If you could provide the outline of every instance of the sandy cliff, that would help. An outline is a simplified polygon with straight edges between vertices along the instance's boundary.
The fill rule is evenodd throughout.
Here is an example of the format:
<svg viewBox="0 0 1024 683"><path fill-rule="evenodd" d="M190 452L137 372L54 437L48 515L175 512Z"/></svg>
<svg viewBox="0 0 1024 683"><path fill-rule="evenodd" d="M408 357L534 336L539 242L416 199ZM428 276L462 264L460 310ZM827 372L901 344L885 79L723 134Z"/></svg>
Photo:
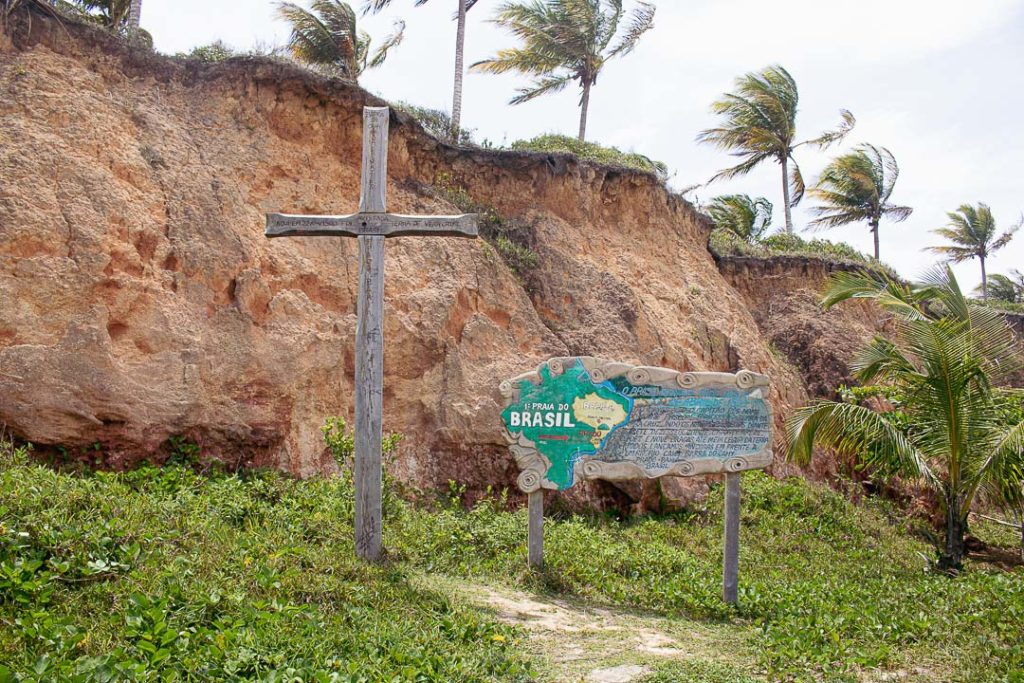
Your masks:
<svg viewBox="0 0 1024 683"><path fill-rule="evenodd" d="M362 105L381 103L357 88L311 76L287 64L245 59L201 66L134 51L95 30L21 16L12 38L0 41L0 374L0 420L25 440L74 448L98 444L108 465L126 464L166 447L168 437L181 435L200 444L205 455L236 463L271 464L304 476L332 468L319 432L325 415L351 415L356 245L351 239L300 238L269 241L263 237L264 212L346 213L357 209ZM402 115L392 114L389 154L389 209L404 212L453 212L428 189L442 172L503 214L533 224L531 241L541 264L519 279L486 242L446 238L396 238L387 243L386 287L385 428L407 435L393 469L405 480L422 487L443 486L451 478L476 488L513 482L514 468L499 433L497 383L553 355L589 354L686 370L751 369L771 375L777 419L834 382L834 376L801 364L820 339L814 326L855 326L835 334L851 344L874 324L843 313L821 319L811 304L820 273L794 273L782 263L769 276L737 263L719 268L705 247L709 224L692 207L645 174L592 166L559 156L458 149L439 143ZM685 497L685 488L669 482L669 496ZM848 349L839 344L828 350L837 361Z"/></svg>

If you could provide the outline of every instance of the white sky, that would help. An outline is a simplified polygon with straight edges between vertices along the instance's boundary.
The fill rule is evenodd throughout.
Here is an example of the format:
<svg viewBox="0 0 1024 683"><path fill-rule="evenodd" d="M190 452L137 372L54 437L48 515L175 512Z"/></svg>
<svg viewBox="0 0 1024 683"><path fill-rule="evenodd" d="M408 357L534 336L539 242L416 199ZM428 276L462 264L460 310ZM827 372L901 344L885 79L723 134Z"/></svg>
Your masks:
<svg viewBox="0 0 1024 683"><path fill-rule="evenodd" d="M915 277L937 260L921 248L939 242L928 231L946 223L945 213L964 203L988 202L1001 228L1015 224L1024 209L1024 179L1019 169L1024 156L1024 2L1017 0L659 0L655 29L644 36L635 52L607 65L592 95L587 139L642 153L668 163L676 188L704 182L733 161L724 152L693 142L698 131L716 124L708 107L741 74L778 62L791 71L801 90L801 107L797 122L800 140L837 124L839 108L851 109L858 125L842 146L822 152L805 146L795 155L810 185L831 156L862 141L890 148L902 169L892 201L914 207L914 215L903 224L882 224L882 258L907 277ZM395 17L407 20L406 38L383 66L362 76L361 85L387 99L449 110L454 59L454 0L434 0L417 9L411 0L393 0L390 10L361 20L361 27L378 37L388 32ZM219 39L239 49L284 43L289 29L274 17L274 5L266 0L143 0L142 25L153 35L157 49L170 54ZM523 79L517 76L466 75L462 123L480 138L500 144L549 132L574 135L578 126L577 91L571 90L514 107L506 103ZM718 194L741 192L768 197L775 205L775 227L783 223L780 170L768 163L743 178L715 183L688 196L706 199ZM488 22L498 0L481 0L468 16L466 65L513 44L510 37ZM989 262L989 274L1024 267L1024 230ZM871 253L871 240L866 226L854 224L822 235ZM963 284L972 287L981 281L976 260L955 268ZM798 230L809 218L809 197L793 213Z"/></svg>

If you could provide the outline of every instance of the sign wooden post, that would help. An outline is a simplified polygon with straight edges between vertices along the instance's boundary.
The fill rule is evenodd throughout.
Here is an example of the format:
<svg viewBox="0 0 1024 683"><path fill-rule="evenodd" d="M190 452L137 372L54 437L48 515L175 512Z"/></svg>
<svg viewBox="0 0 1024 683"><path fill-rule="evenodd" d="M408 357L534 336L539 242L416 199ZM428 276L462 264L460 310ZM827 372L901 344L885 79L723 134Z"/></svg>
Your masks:
<svg viewBox="0 0 1024 683"><path fill-rule="evenodd" d="M542 568L543 561L543 489L538 489L528 494L528 565L533 568Z"/></svg>
<svg viewBox="0 0 1024 683"><path fill-rule="evenodd" d="M763 468L772 462L772 410L767 398L769 378L746 370L737 373L681 372L666 368L633 365L589 357L552 358L534 370L502 382L499 389L506 402L501 415L508 445L521 470L516 484L528 495L528 561L531 568L543 565L543 489L566 490L580 480L599 479L614 481L724 473L726 490L723 566L723 600L734 605L737 600L739 533L740 479L742 471Z"/></svg>
<svg viewBox="0 0 1024 683"><path fill-rule="evenodd" d="M475 238L478 234L476 216L471 214L439 216L412 216L386 213L387 147L388 143L389 111L388 107L364 107L362 163L359 214L333 216L267 214L265 235L269 238L291 236L345 236L358 238L359 260L356 343L355 414L355 542L357 555L369 561L379 561L381 554L382 533L381 490L382 474L381 451L382 425L383 357L384 238L401 236L455 236Z"/></svg>
<svg viewBox="0 0 1024 683"><path fill-rule="evenodd" d="M723 581L723 602L735 605L738 601L738 565L739 543L740 489L741 472L727 472L725 477L724 534Z"/></svg>

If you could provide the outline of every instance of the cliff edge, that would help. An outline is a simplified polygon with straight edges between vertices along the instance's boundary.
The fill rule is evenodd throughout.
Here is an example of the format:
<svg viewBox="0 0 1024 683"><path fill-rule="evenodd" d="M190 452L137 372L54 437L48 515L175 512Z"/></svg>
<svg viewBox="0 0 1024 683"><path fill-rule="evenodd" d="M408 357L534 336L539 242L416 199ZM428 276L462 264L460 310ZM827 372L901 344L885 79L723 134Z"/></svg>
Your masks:
<svg viewBox="0 0 1024 683"><path fill-rule="evenodd" d="M167 449L170 437L186 438L226 463L275 466L303 476L333 469L320 432L325 416L352 414L356 240L325 238L265 239L265 212L346 213L357 210L362 105L382 103L357 87L321 78L286 63L246 57L205 65L138 51L95 29L22 12L0 44L0 297L0 420L25 440L97 454L109 466L122 466ZM800 354L779 347L773 326L793 313L766 303L763 278L734 264L721 270L706 248L709 221L644 173L596 166L566 156L456 148L439 142L403 114L391 113L388 209L408 213L454 213L432 187L442 175L477 200L528 226L538 265L515 273L486 241L400 237L386 242L384 428L406 435L392 471L419 487L443 487L452 479L477 489L511 484L516 472L500 435L498 383L552 356L586 354L685 370L753 370L770 375L778 435L790 410L834 381L799 365ZM782 266L776 281L791 277L790 293L820 286L816 274L789 277ZM685 499L693 485L668 482L660 495ZM870 323L840 333L847 341L870 333ZM815 316L809 293L800 295L800 315ZM790 471L777 455L776 472ZM634 502L648 494L628 490Z"/></svg>

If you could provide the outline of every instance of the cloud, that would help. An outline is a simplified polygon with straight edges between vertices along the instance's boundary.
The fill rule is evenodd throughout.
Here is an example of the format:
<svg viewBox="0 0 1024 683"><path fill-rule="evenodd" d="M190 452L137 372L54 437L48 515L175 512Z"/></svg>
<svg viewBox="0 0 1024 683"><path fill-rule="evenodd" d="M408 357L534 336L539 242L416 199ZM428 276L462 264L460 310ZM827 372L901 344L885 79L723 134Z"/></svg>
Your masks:
<svg viewBox="0 0 1024 683"><path fill-rule="evenodd" d="M1023 9L1019 0L859 0L853 2L810 0L786 0L782 2L765 2L761 0L733 0L696 3L659 3L657 22L659 30L652 38L661 53L667 57L689 60L713 55L715 61L760 66L762 62L798 62L825 59L833 62L876 64L896 60L924 58L931 54L971 42L985 31L1020 17Z"/></svg>

